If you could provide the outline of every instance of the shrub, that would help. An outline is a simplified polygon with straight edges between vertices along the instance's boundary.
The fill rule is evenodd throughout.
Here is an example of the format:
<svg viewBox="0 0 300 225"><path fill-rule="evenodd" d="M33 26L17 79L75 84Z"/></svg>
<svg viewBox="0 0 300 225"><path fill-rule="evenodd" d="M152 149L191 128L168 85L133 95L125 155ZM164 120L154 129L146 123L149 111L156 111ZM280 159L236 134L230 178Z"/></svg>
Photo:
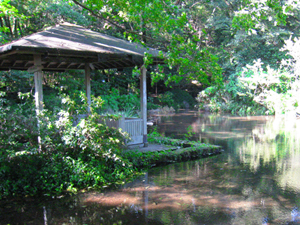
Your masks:
<svg viewBox="0 0 300 225"><path fill-rule="evenodd" d="M18 135L11 135L16 130L14 126L19 126L20 118L34 118L34 111L28 112L26 103L19 105L16 109L12 110L5 106L5 99L1 98L1 105L0 128L1 126L0 141L1 148L0 155L0 178L2 182L0 184L0 199L7 196L44 195L55 195L90 187L95 188L99 188L120 182L134 174L134 170L131 164L121 156L122 149L126 135L116 128L110 128L103 124L99 123L101 119L99 114L96 113L98 107L103 103L101 98L94 98L91 110L91 114L81 121L77 126L73 126L73 117L82 110L73 109L73 101L67 96L63 96L62 100L64 108L58 114L54 115L50 112L44 110L39 117L40 123L40 129L32 133L27 131L26 127L36 126L36 122L31 125L29 120L25 120L24 125L18 131ZM37 135L41 137L41 143L37 143ZM7 119L8 112L10 113L9 124ZM23 136L22 141L18 140L19 136ZM28 113L32 117L26 117ZM32 98L27 100L31 102ZM83 106L87 106L84 102Z"/></svg>
<svg viewBox="0 0 300 225"><path fill-rule="evenodd" d="M166 91L168 92L163 93L165 94L160 94L158 97L159 102L161 106L166 106L171 107L173 106L175 102L174 100L174 96L172 92Z"/></svg>
<svg viewBox="0 0 300 225"><path fill-rule="evenodd" d="M195 99L186 91L179 89L175 89L170 92L173 93L174 105L172 106L176 109L183 108L190 108L190 109L194 108L194 107L196 103Z"/></svg>
<svg viewBox="0 0 300 225"><path fill-rule="evenodd" d="M156 98L150 97L148 97L148 108L151 109L155 109L159 107L163 107L166 106L170 108L174 108L176 110L181 109L194 108L194 107L196 103L195 99L186 91L178 89L174 89L169 91L168 91L163 94L159 94Z"/></svg>
<svg viewBox="0 0 300 225"><path fill-rule="evenodd" d="M126 112L128 115L137 116L138 112L140 108L140 100L136 94L132 93L127 94L125 95L121 95L119 91L116 89L112 89L111 93L107 95L102 96L103 101L104 99L104 104L102 108L103 111L120 112Z"/></svg>

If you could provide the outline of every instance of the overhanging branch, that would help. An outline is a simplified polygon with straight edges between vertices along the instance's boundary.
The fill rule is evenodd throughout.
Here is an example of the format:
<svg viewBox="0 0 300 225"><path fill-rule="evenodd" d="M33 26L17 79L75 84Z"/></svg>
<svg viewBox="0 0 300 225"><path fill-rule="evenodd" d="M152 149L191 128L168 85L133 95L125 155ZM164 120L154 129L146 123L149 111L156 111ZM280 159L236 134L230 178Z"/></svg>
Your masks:
<svg viewBox="0 0 300 225"><path fill-rule="evenodd" d="M81 3L76 0L72 0L73 2L84 9L86 9L88 11L95 17L105 21L118 28L128 33L136 35L144 39L146 38L147 39L155 41L159 41L158 40L148 36L141 34L138 32L129 30L125 28L119 24L114 21L111 20L94 11Z"/></svg>

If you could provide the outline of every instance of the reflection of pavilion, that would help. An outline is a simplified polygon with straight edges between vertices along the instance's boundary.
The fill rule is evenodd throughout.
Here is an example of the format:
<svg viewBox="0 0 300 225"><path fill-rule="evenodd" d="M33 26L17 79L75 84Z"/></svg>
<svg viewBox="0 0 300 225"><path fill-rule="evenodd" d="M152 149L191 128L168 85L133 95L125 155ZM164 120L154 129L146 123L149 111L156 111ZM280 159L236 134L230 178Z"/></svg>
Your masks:
<svg viewBox="0 0 300 225"><path fill-rule="evenodd" d="M67 23L61 24L23 38L0 47L0 70L26 70L31 73L34 73L36 109L38 114L43 108L43 75L42 71L54 71L63 72L69 70L85 70L85 82L87 99L89 104L91 104L91 80L90 78L91 70L100 70L113 68L140 67L141 73L140 85L141 91L141 118L135 120L125 121L124 128L131 134L135 134L133 140L138 143L147 143L147 105L146 82L146 70L143 59L145 54L151 55L153 60L153 64L163 63L163 61L159 56L159 52L154 49L148 48L113 37L89 30L79 26Z"/></svg>

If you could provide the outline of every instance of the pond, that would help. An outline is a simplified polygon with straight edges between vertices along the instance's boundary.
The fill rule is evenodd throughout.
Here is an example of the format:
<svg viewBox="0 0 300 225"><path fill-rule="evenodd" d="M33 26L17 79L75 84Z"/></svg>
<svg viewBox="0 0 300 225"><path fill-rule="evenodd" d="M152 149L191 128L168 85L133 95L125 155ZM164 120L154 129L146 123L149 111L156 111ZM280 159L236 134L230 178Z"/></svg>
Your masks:
<svg viewBox="0 0 300 225"><path fill-rule="evenodd" d="M292 118L281 118L270 116L240 117L225 115L220 116L200 113L192 111L186 111L169 116L158 116L154 118L157 125L157 129L163 136L188 138L214 144L222 145L225 151L220 155L188 162L177 163L151 169L148 173L131 183L125 185L118 190L101 193L94 192L77 195L73 197L43 201L11 202L2 202L0 206L0 224L147 224L215 224L263 224L300 224L300 120Z"/></svg>

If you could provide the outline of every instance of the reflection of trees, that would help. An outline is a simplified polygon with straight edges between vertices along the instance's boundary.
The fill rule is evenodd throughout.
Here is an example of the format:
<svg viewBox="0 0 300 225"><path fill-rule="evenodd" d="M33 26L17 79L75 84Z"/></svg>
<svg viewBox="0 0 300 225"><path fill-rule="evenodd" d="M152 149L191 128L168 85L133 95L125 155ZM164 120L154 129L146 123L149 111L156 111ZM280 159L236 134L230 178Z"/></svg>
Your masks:
<svg viewBox="0 0 300 225"><path fill-rule="evenodd" d="M276 177L281 187L290 188L300 191L300 173L296 172L300 170L300 120L287 120L275 118L275 119L267 122L265 126L261 127L257 127L252 131L253 137L246 137L241 146L235 150L240 152L240 160L244 163L249 164L250 168L255 172L263 165L269 165L274 164L273 166L277 171Z"/></svg>
<svg viewBox="0 0 300 225"><path fill-rule="evenodd" d="M221 212L226 216L231 215L225 221L231 220L231 224L260 224L269 220L276 224L281 224L291 220L291 210L294 205L300 205L297 200L300 184L300 174L296 172L300 170L299 166L300 130L299 121L288 121L273 117L240 117L200 116L190 124L195 132L200 136L199 140L207 139L211 143L224 145L225 149L230 153L226 157L227 165L231 165L231 169L221 170L223 166L208 177L216 177L217 183L201 184L201 189L209 187L216 202L214 203L207 201L205 206L197 208L198 213L203 216L196 216L203 219L207 218L206 225L211 221L215 221L214 213L207 213L215 210L214 206L221 207L216 211ZM166 175L164 170L164 176L157 177L155 183L162 185L165 183L169 185L174 185L173 176L177 171ZM225 200L229 203L224 205L222 194L229 196L233 199ZM206 216L201 212L206 209ZM180 122L177 117L176 125ZM236 198L236 202L231 200ZM201 171L205 170L202 166Z"/></svg>
<svg viewBox="0 0 300 225"><path fill-rule="evenodd" d="M107 225L120 224L128 224L132 225L151 224L159 225L164 224L158 221L154 221L149 218L146 224L144 213L142 208L133 204L125 204L107 205L99 204L99 202L84 202L85 196L80 195L69 199L57 199L54 201L49 201L43 202L44 205L37 205L37 201L29 201L18 206L15 203L7 205L7 208L1 208L0 218L1 218L0 224L49 224L47 225L56 224L74 225L91 224L103 224Z"/></svg>
<svg viewBox="0 0 300 225"><path fill-rule="evenodd" d="M187 128L191 126L193 130L191 131L195 132L194 139L199 141L217 144L220 140L236 139L241 138L247 135L251 134L253 128L261 124L264 124L267 117L260 116L254 117L245 117L221 116L209 114L200 114L196 112L190 111L191 112L180 114L176 114L173 116L161 117L161 121L158 127L159 132L164 136L174 137L179 138L184 138L184 134L187 132Z"/></svg>
<svg viewBox="0 0 300 225"><path fill-rule="evenodd" d="M267 217L275 222L275 224L290 220L291 207L295 204L280 194L280 190L274 186L273 180L266 177L262 179L257 174L253 174L250 170L241 170L240 166L222 162L220 163L210 159L200 161L173 165L168 166L168 173L164 170L153 176L153 183L160 183L159 188L148 188L151 208L148 215L155 220L162 221L166 224L182 224L181 218L186 218L192 224L198 224L199 221L204 224L260 224ZM151 201L156 202L153 208Z"/></svg>
<svg viewBox="0 0 300 225"><path fill-rule="evenodd" d="M294 157L295 153L300 152L300 120L293 121L289 121L277 118L273 118L272 120L267 121L264 126L255 127L252 131L252 137L248 137L243 140L243 144L239 150L240 151L241 149L242 161L250 164L254 170L260 165L254 165L262 159L263 163L267 163L274 159L281 162L285 157ZM279 168L282 166L278 163ZM248 161L243 160L244 157ZM246 157L246 155L250 156L252 157Z"/></svg>
<svg viewBox="0 0 300 225"><path fill-rule="evenodd" d="M189 170L173 166L176 176L172 178L172 173L168 174L166 183L176 189L173 193L179 193L186 202L186 204L180 202L179 198L169 199L171 201L175 201L174 206L176 209L176 201L180 206L180 210L169 210L170 217L176 217L176 212L181 211L189 214L195 225L199 220L204 224L261 224L265 221L270 220L275 224L286 224L287 221L291 221L291 213L292 207L296 204L295 200L297 196L284 193L274 180L272 176L274 172L271 167L266 166L262 171L259 170L254 173L250 170L240 165L228 163L221 160L206 159L202 164L203 160L195 162ZM155 183L162 183L162 176L158 174L155 178ZM160 220L160 210L153 213L156 220ZM172 189L167 191L172 194ZM180 223L174 223L175 219L172 220L175 225ZM226 155L223 159L227 159ZM193 199L195 201L187 201ZM194 202L195 208L193 206Z"/></svg>

